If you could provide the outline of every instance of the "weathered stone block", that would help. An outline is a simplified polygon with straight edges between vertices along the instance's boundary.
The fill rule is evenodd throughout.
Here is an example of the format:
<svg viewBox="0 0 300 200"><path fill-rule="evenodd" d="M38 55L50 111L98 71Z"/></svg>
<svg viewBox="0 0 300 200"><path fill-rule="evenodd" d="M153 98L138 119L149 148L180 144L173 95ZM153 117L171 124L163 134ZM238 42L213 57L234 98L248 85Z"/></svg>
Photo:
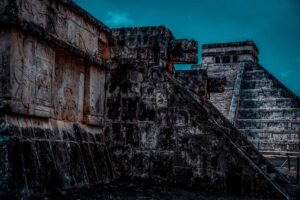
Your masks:
<svg viewBox="0 0 300 200"><path fill-rule="evenodd" d="M176 142L176 137L174 132L172 128L168 128L164 127L165 128L160 128L160 132L157 139L157 145L158 149L167 150L171 150L175 149L177 145Z"/></svg>
<svg viewBox="0 0 300 200"><path fill-rule="evenodd" d="M103 54L104 49L102 48L108 45L108 28L104 25L100 23L96 25L92 21L86 20L87 16L85 17L78 15L78 12L74 12L74 9L66 7L60 2L52 3L48 1L41 2L37 0L30 1L28 0L17 0L16 4L18 11L18 16L21 20L25 20L31 23L36 24L44 29L53 36L65 42L75 46L92 55L97 56L98 53ZM101 54L99 58L104 58ZM62 9L65 12L61 12Z"/></svg>
<svg viewBox="0 0 300 200"><path fill-rule="evenodd" d="M250 144L203 96L207 91L207 77L205 73L198 77L200 71L193 71L193 80L185 82L193 83L184 87L172 76L174 63L189 63L197 61L197 45L195 41L175 40L170 30L164 27L123 28L110 30L69 1L39 1L17 0L11 11L17 15L1 16L1 22L6 30L0 31L1 71L1 111L0 138L6 140L0 141L1 152L3 161L0 165L1 189L5 194L16 192L18 196L33 197L46 195L50 193L97 184L117 182L124 178L131 182L136 178L147 182L151 185L162 183L197 191L228 193L238 195L279 196L286 193L275 179L270 179L269 172L274 172L276 178L280 177L276 172ZM238 67L234 66L226 72L230 78L228 86L232 94ZM254 162L252 155L259 157L259 162ZM249 178L243 179L244 174L250 174ZM245 191L247 186L251 188L246 195ZM14 108L13 112L5 107ZM263 170L266 165L268 170ZM233 191L236 186L238 191Z"/></svg>
<svg viewBox="0 0 300 200"><path fill-rule="evenodd" d="M23 114L34 115L42 117L49 117L50 115L52 102L50 97L52 89L52 76L54 65L54 52L52 48L48 48L44 43L32 37L19 34L16 29L7 29L6 33L3 31L0 37L3 39L0 46L3 47L1 57L1 69L2 71L1 76L3 76L1 80L1 89L0 93L2 97L10 100L5 102L12 112ZM9 38L4 34L10 34Z"/></svg>
<svg viewBox="0 0 300 200"><path fill-rule="evenodd" d="M138 123L139 128L140 138L140 145L141 149L153 149L157 148L158 140L158 136L159 132L158 128L154 123L148 122Z"/></svg>
<svg viewBox="0 0 300 200"><path fill-rule="evenodd" d="M107 98L107 104L106 102L107 110L107 115L108 119L114 120L118 120L120 116L121 109L121 105L120 98Z"/></svg>
<svg viewBox="0 0 300 200"><path fill-rule="evenodd" d="M95 66L91 66L87 67L87 73L85 74L85 78L86 78L85 82L84 107L84 116L85 120L84 120L86 124L97 125L103 125L104 121L104 116L105 88L105 79L106 73Z"/></svg>
<svg viewBox="0 0 300 200"><path fill-rule="evenodd" d="M111 131L113 141L117 144L119 144L124 145L126 141L125 142L125 137L126 137L124 129L123 124L119 123L112 123L112 133Z"/></svg>
<svg viewBox="0 0 300 200"><path fill-rule="evenodd" d="M123 98L122 101L122 111L121 119L124 121L137 121L137 111L139 102L139 98Z"/></svg>
<svg viewBox="0 0 300 200"><path fill-rule="evenodd" d="M40 194L45 194L45 185L43 184L41 167L40 169L39 166L39 160L37 152L35 146L35 142L32 142L28 140L22 143L22 149L23 159L25 160L24 165L25 175L27 178L26 182L27 182L28 191L29 195Z"/></svg>
<svg viewBox="0 0 300 200"><path fill-rule="evenodd" d="M70 156L67 151L66 143L62 142L63 141L59 141L57 142L53 142L51 143L53 154L54 159L56 164L57 172L59 175L59 179L57 179L58 183L62 184L62 188L69 188L76 185L75 182L75 181L71 175L69 163L70 163Z"/></svg>
<svg viewBox="0 0 300 200"><path fill-rule="evenodd" d="M151 157L151 153L148 151L135 151L133 152L132 163L132 167L133 165L132 171L132 175L133 177L142 178L149 178L149 171L151 166L150 163Z"/></svg>
<svg viewBox="0 0 300 200"><path fill-rule="evenodd" d="M117 177L130 177L132 168L131 170L132 155L131 150L129 147L121 146L114 146L110 148L112 155L111 160L113 167L115 171L114 171Z"/></svg>
<svg viewBox="0 0 300 200"><path fill-rule="evenodd" d="M0 139L0 153L1 151L0 177L1 181L0 182L0 188L2 191L6 191L10 189L11 188L15 188L9 192L11 193L19 193L17 192L24 189L24 187L25 181L22 175L23 171L23 167L24 165L22 159L22 144L20 140L16 138L9 136L2 136L1 134Z"/></svg>
<svg viewBox="0 0 300 200"><path fill-rule="evenodd" d="M126 145L129 145L134 148L139 147L140 143L140 136L138 130L138 126L135 124L133 124L129 123L125 125L126 133Z"/></svg>
<svg viewBox="0 0 300 200"><path fill-rule="evenodd" d="M65 54L61 52L57 52L55 56L55 73L54 82L55 84L54 89L55 93L53 99L54 97L54 109L53 114L57 119L69 121L83 121L83 111L85 80L85 65L82 61Z"/></svg>
<svg viewBox="0 0 300 200"><path fill-rule="evenodd" d="M94 161L92 157L92 152L90 150L90 145L87 143L83 142L79 144L80 146L80 148L84 162L84 166L86 170L89 184L93 184L98 182L98 180L95 167Z"/></svg>
<svg viewBox="0 0 300 200"><path fill-rule="evenodd" d="M173 155L174 157L173 152L156 151L156 152L152 154L151 161L150 174L151 178L159 182L169 182L171 181L173 176L174 176Z"/></svg>
<svg viewBox="0 0 300 200"><path fill-rule="evenodd" d="M157 101L154 99L142 99L142 100L139 105L139 114L138 114L140 122L141 121L154 121L156 118L156 111L153 103Z"/></svg>
<svg viewBox="0 0 300 200"><path fill-rule="evenodd" d="M189 63L194 64L198 62L198 58L197 54L198 50L198 45L196 41L194 40L180 39L182 40L175 40L171 41L170 46L170 61L174 63Z"/></svg>
<svg viewBox="0 0 300 200"><path fill-rule="evenodd" d="M71 142L67 145L68 154L70 155L70 159L68 163L66 164L69 166L70 170L70 176L73 177L74 181L74 186L83 186L88 184L89 183L88 180L87 172L84 164L84 160L82 156L83 156L80 150L80 146L77 143Z"/></svg>
<svg viewBox="0 0 300 200"><path fill-rule="evenodd" d="M38 176L41 180L40 185L44 187L45 193L54 193L60 191L62 187L63 182L57 170L52 151L51 152L50 142L46 141L36 141L34 144L38 160Z"/></svg>

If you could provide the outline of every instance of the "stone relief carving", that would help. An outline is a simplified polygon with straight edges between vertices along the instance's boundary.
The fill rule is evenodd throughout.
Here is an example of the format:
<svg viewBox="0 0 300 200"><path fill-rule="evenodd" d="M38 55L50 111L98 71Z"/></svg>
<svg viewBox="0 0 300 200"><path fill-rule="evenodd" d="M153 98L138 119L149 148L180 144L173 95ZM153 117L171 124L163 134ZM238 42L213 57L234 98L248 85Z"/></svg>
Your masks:
<svg viewBox="0 0 300 200"><path fill-rule="evenodd" d="M32 16L33 17L34 17L33 6L35 6L35 4L31 4L30 1L26 0L19 0L20 7L20 11L24 13L26 13Z"/></svg>
<svg viewBox="0 0 300 200"><path fill-rule="evenodd" d="M105 91L104 90L104 86L105 74L100 72L98 69L96 74L95 72L95 75L92 75L93 77L90 84L91 89L91 103L90 101L91 109L91 113L95 115L103 115L104 111L103 112L104 100L104 95ZM99 78L100 77L102 78ZM99 89L96 89L97 88Z"/></svg>
<svg viewBox="0 0 300 200"><path fill-rule="evenodd" d="M19 0L20 14L27 20L35 23L44 28L48 32L52 35L65 41L95 56L98 48L97 40L97 36L100 34L98 29L87 23L79 17L74 13L70 11L62 12L57 12L57 10L64 9L57 4L55 8L53 4L44 4L37 0L31 0L33 1L25 0Z"/></svg>
<svg viewBox="0 0 300 200"><path fill-rule="evenodd" d="M71 88L67 87L65 87L64 90L64 102L61 106L61 112L63 121L64 120L71 121L75 121L76 117L76 101L75 103L73 92Z"/></svg>
<svg viewBox="0 0 300 200"><path fill-rule="evenodd" d="M35 95L36 103L40 104L41 105L50 106L52 102L51 103L51 98L49 98L50 92L51 94L52 82L52 72L54 64L53 65L54 56L55 56L53 51L42 44L37 44L36 46L36 50L35 61L36 67L35 88Z"/></svg>
<svg viewBox="0 0 300 200"><path fill-rule="evenodd" d="M18 105L15 109L21 109L23 112L34 113L38 110L38 112L43 113L48 113L51 105L51 98L49 98L51 90L52 84L52 77L53 63L54 55L51 48L46 47L45 45L38 42L37 40L30 37L26 37L24 38L16 34L14 37L13 50L15 58L12 62L13 81L12 90L12 96ZM47 108L43 107L46 106Z"/></svg>
<svg viewBox="0 0 300 200"><path fill-rule="evenodd" d="M53 83L54 83L52 91L53 91L53 103L54 101L53 117L63 120L68 121L81 121L83 117L83 107L85 83L85 74L84 76L85 67L84 63L74 58L69 55L62 52L56 52L55 75Z"/></svg>
<svg viewBox="0 0 300 200"><path fill-rule="evenodd" d="M34 1L34 3L33 4L32 0L19 0L20 14L24 16L27 20L32 21L43 27L45 27L46 23L46 17L45 17L47 12L46 9L46 5L39 1Z"/></svg>
<svg viewBox="0 0 300 200"><path fill-rule="evenodd" d="M16 60L15 58L14 73L14 79L16 84L14 88L13 89L13 97L18 100L22 102L23 106L28 109L31 102L30 98L32 94L32 85L34 81L34 73L33 68L36 68L35 67L32 54L34 50L34 41L30 40L27 39L26 41L22 38L18 36L15 37L16 41L15 46L16 44L15 54Z"/></svg>
<svg viewBox="0 0 300 200"><path fill-rule="evenodd" d="M96 41L97 36L85 27L76 21L70 18L67 18L68 32L68 38L73 45L80 48L85 51L90 53L93 54L96 52L96 48L94 46L96 45L97 39Z"/></svg>

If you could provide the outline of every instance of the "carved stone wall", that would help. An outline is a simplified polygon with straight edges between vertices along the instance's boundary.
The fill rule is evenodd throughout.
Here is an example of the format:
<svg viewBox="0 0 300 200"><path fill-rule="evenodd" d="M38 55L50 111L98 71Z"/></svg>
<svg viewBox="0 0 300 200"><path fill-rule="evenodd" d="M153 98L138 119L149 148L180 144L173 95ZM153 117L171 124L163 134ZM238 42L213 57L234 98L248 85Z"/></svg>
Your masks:
<svg viewBox="0 0 300 200"><path fill-rule="evenodd" d="M52 84L52 76L54 68L54 50L46 45L46 44L30 36L23 35L14 29L6 29L6 34L1 34L1 46L4 47L1 51L2 59L2 80L1 78L2 92L1 97L9 100L9 104L12 111L22 114L34 115L42 117L50 117L50 108L52 104L51 98Z"/></svg>
<svg viewBox="0 0 300 200"><path fill-rule="evenodd" d="M53 96L54 98L54 107L53 114L56 119L75 122L75 121L82 122L83 120L84 91L85 87L85 69L86 67L84 62L69 55L59 52L57 52L55 62L55 74L54 81L55 87Z"/></svg>
<svg viewBox="0 0 300 200"><path fill-rule="evenodd" d="M300 99L287 88L262 66L257 63L257 59L249 59L250 62L243 62L243 60L236 60L236 62L222 63L216 63L215 58L236 55L236 51L240 51L239 59L244 52L244 57L248 57L250 53L257 56L258 50L253 42L245 41L245 42L213 44L203 45L204 55L204 62L202 67L207 67L208 75L218 77L226 76L227 80L224 93L216 93L211 95L211 100L214 105L237 126L242 133L254 144L256 148L266 156L276 167L280 168L282 172L292 179L296 178L296 157L299 156L300 142L299 138L300 132L300 125L299 118L300 114L299 105ZM291 161L292 170L288 170L288 166L286 162L288 154L292 154ZM205 60L212 58L211 60Z"/></svg>
<svg viewBox="0 0 300 200"><path fill-rule="evenodd" d="M232 42L226 43L206 44L202 45L202 67L206 67L210 77L219 78L226 77L225 89L223 93L213 93L210 98L214 105L227 117L234 123L234 120L231 116L232 105L235 104L232 100L235 92L234 92L236 85L236 80L240 77L239 73L243 65L242 63L249 62L257 63L258 59L258 49L253 41L245 41L243 42ZM238 90L241 88L237 88Z"/></svg>
<svg viewBox="0 0 300 200"><path fill-rule="evenodd" d="M44 29L53 36L82 50L91 55L97 56L98 50L102 48L101 45L105 45L108 41L108 35L109 29L104 25L100 22L96 24L92 21L90 21L83 17L78 14L81 11L74 10L74 8L65 6L64 4L59 1L51 1L29 0L15 0L18 8L18 17L29 22L36 24Z"/></svg>
<svg viewBox="0 0 300 200"><path fill-rule="evenodd" d="M284 153L292 152L297 155L300 153L300 124L299 120L300 116L300 109L299 105L300 99L281 83L265 69L259 65L251 64L246 69L242 81L240 100L241 104L238 109L237 121L237 125L248 138L249 140L253 142L258 149L266 154L266 156L271 155L283 154L282 157L276 155L277 159L270 156L270 159L274 161L275 165L282 165L282 161L285 157ZM296 166L295 161L293 161L293 166Z"/></svg>
<svg viewBox="0 0 300 200"><path fill-rule="evenodd" d="M173 63L197 63L197 43L192 40L175 40L170 30L164 27L150 27L119 29L109 29L69 1L29 1L14 0L0 6L7 8L0 18L2 28L0 32L1 77L0 122L0 195L6 198L20 198L39 197L56 194L66 190L90 186L96 184L100 187L109 186L125 178L130 182L139 181L148 183L150 187L158 183L187 190L250 198L278 198L287 197L288 193L283 186L285 181L276 171L255 149L221 114L209 101L194 95L191 87L173 77ZM204 80L198 79L201 90L207 94Z"/></svg>
<svg viewBox="0 0 300 200"><path fill-rule="evenodd" d="M215 93L224 92L224 86L226 83L226 79L225 77L221 78L208 77L207 70L206 68L196 68L199 66L193 66L194 69L190 70L176 70L175 74L175 78L176 78L181 81L183 86L192 91L196 98L206 99L210 99L211 93Z"/></svg>
<svg viewBox="0 0 300 200"><path fill-rule="evenodd" d="M175 79L161 70L158 66L131 64L127 66L121 65L115 70L111 72L113 78L109 80L108 90L112 91L108 96L107 116L110 133L110 146L112 153L112 161L116 173L119 177L148 179L166 184L173 184L185 188L200 189L207 192L229 193L239 195L255 195L248 189L252 188L257 191L261 189L265 192L271 190L266 188L267 182L262 183L259 174L253 174L252 168L247 166L242 156L238 154L222 134L222 130L218 130L214 120L221 121L225 118L213 119L212 111L203 99L200 104L195 103L192 95L187 97L181 90L181 81L174 85ZM127 79L115 79L120 73L125 77L134 72L143 70L143 90L139 89L140 95L134 92L136 87L134 83ZM195 106L201 104L201 109ZM118 87L113 83L119 82ZM218 112L214 116L221 116ZM250 179L255 175L256 179Z"/></svg>
<svg viewBox="0 0 300 200"><path fill-rule="evenodd" d="M175 78L176 78L182 82L184 86L185 86L193 92L197 98L209 99L208 80L207 70L205 69L198 69L194 70L176 70L175 74Z"/></svg>

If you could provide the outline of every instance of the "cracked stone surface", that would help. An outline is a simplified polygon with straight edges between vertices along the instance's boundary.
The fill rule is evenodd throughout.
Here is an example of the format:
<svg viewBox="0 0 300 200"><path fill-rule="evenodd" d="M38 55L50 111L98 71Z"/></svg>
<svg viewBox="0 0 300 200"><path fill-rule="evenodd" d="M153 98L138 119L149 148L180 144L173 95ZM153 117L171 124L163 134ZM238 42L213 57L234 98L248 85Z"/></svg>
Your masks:
<svg viewBox="0 0 300 200"><path fill-rule="evenodd" d="M289 194L285 187L286 181L274 168L254 147L221 113L208 99L214 94L226 91L225 83L232 83L230 78L210 76L209 70L195 70L191 72L192 80L187 78L186 72L175 75L173 64L178 63L197 64L197 42L193 40L176 39L170 30L163 26L110 29L83 10L71 1L10 0L0 2L0 21L1 25L0 40L0 196L8 198L42 198L47 195L52 198L85 197L88 192L94 198L101 198L107 195L107 199L169 199L176 195L178 199L211 199L217 196L224 199L242 198L247 199L278 199L287 198ZM132 193L123 190L128 187Z"/></svg>

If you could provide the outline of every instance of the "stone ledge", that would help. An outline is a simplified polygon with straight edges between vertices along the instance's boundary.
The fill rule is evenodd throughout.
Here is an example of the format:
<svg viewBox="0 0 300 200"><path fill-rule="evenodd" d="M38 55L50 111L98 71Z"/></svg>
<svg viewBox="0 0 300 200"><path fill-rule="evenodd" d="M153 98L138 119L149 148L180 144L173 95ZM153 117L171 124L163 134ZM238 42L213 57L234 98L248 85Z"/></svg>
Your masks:
<svg viewBox="0 0 300 200"><path fill-rule="evenodd" d="M69 52L74 55L84 59L89 63L97 66L104 70L109 70L109 65L112 63L109 61L105 61L97 59L96 57L85 52L80 49L69 44L57 38L46 32L46 30L40 26L37 25L33 23L22 20L17 17L13 15L4 15L0 16L0 24L1 26L10 27L15 27L20 28L26 33L41 39L47 42L50 46L54 45L57 48L61 48L68 51Z"/></svg>

